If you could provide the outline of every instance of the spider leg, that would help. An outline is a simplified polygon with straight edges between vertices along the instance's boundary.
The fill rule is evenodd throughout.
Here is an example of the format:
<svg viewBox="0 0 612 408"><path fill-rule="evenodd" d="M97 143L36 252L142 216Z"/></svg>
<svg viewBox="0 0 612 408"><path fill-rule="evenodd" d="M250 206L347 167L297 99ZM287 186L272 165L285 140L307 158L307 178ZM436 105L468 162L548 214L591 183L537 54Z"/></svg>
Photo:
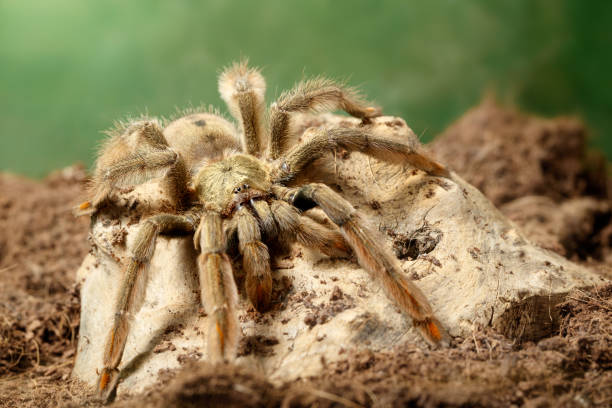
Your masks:
<svg viewBox="0 0 612 408"><path fill-rule="evenodd" d="M102 150L97 162L97 166L90 189L91 200L80 204L76 210L77 215L82 215L94 212L104 202L115 187L129 186L139 184L165 173L165 185L170 188L170 194L180 203L186 194L186 182L187 176L185 167L176 152L169 148L161 130L155 122L149 121L142 121L128 127L123 134L113 136Z"/></svg>
<svg viewBox="0 0 612 408"><path fill-rule="evenodd" d="M435 176L450 177L450 174L446 168L421 152L416 137L407 141L378 135L362 128L334 128L330 129L324 129L310 139L293 147L278 163L273 173L274 182L284 184L292 181L313 162L329 152L342 147L348 151L358 151L388 162L402 163L407 162L415 167Z"/></svg>
<svg viewBox="0 0 612 408"><path fill-rule="evenodd" d="M325 78L315 78L310 80L300 82L291 90L284 92L270 108L270 126L271 130L270 155L272 159L278 159L288 147L289 140L292 138L290 124L290 115L295 112L321 113L341 109L353 116L360 118L369 118L380 116L380 109L369 105L354 88L347 87Z"/></svg>
<svg viewBox="0 0 612 408"><path fill-rule="evenodd" d="M258 222L262 233L266 238L271 239L276 239L278 235L278 227L277 222L267 201L263 200L253 200L249 203L253 210Z"/></svg>
<svg viewBox="0 0 612 408"><path fill-rule="evenodd" d="M270 258L268 248L261 240L261 231L256 217L243 205L236 211L239 248L243 258L243 267L246 273L245 284L246 293L255 308L260 311L266 310L269 306L272 289L272 280L270 262Z"/></svg>
<svg viewBox="0 0 612 408"><path fill-rule="evenodd" d="M154 252L156 237L160 234L175 232L193 232L196 222L196 216L192 214L183 215L159 214L144 220L138 231L132 250L132 254L119 286L119 294L117 302L114 306L115 313L112 327L107 338L103 356L104 367L99 377L98 388L99 396L106 400L110 397L118 383L120 374L117 368L121 362L130 326L130 320L142 301L145 292L143 273Z"/></svg>
<svg viewBox="0 0 612 408"><path fill-rule="evenodd" d="M264 98L266 85L263 77L257 69L248 67L247 61L243 60L230 66L223 71L219 78L219 91L222 98L226 103L232 115L242 124L243 132L243 150L251 155L259 156L264 145L263 138L265 134L264 122L265 102Z"/></svg>
<svg viewBox="0 0 612 408"><path fill-rule="evenodd" d="M354 251L361 266L371 273L375 279L382 283L389 296L395 300L402 310L412 318L414 326L430 344L435 345L447 343L449 338L444 328L434 315L431 307L422 291L404 276L397 260L383 244L384 240L378 232L369 227L361 215L355 210L351 204L325 184L313 183L297 189L289 189L287 198L298 208L305 210L317 205L324 211L333 222L339 226L346 240Z"/></svg>
<svg viewBox="0 0 612 408"><path fill-rule="evenodd" d="M210 359L214 362L226 360L232 360L235 356L240 332L236 309L238 295L229 258L226 254L226 241L223 230L223 222L220 214L215 212L207 212L202 218L194 239L196 246L201 252L198 258L198 265L201 290L201 298L209 317L209 327L207 331L207 340Z"/></svg>
<svg viewBox="0 0 612 408"><path fill-rule="evenodd" d="M283 234L287 235L307 247L317 249L329 256L340 257L346 257L350 254L351 250L340 231L328 228L318 223L309 217L303 216L297 208L282 200L277 200L272 203L271 208L282 235Z"/></svg>

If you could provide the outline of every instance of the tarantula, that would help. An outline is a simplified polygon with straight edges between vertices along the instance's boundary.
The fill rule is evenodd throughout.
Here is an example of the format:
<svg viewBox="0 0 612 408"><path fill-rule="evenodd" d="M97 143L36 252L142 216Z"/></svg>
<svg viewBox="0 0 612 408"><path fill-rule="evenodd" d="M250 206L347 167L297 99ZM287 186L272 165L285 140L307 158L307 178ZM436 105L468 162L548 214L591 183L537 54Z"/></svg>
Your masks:
<svg viewBox="0 0 612 408"><path fill-rule="evenodd" d="M447 335L421 290L405 277L396 259L382 243L383 239L353 207L348 201L324 183L300 184L303 176L316 160L337 149L361 152L386 161L408 163L434 176L448 177L446 168L421 153L417 140L398 140L373 133L367 125L370 119L381 115L381 110L368 105L355 90L327 79L317 78L301 82L278 98L266 112L264 99L265 82L259 71L240 61L225 69L219 77L219 91L231 113L241 126L241 132L236 131L233 124L211 112L196 113L187 117L194 126L179 130L175 121L163 129L156 120L135 121L114 133L100 150L87 201L78 208L81 213L94 213L107 204L112 191L160 177L174 200L167 213L154 213L141 221L121 282L112 327L108 335L103 356L104 366L99 376L98 392L101 397L108 397L119 381L119 367L139 292L139 280L154 252L156 237L160 234L192 233L194 245L199 254L197 261L202 301L211 323L206 334L210 358L214 360L231 360L234 356L240 331L236 313L237 289L228 252L232 242L241 256L245 279L245 292L255 309L264 312L270 303L272 282L269 247L274 241L295 242L317 249L329 256L344 256L354 253L360 265L385 287L386 292L413 321L414 325L428 342L435 345L446 342ZM359 128L327 127L310 129L312 136L298 143L292 124L292 114L299 112L319 113L339 109L363 121ZM329 227L302 213L317 205L336 226Z"/></svg>

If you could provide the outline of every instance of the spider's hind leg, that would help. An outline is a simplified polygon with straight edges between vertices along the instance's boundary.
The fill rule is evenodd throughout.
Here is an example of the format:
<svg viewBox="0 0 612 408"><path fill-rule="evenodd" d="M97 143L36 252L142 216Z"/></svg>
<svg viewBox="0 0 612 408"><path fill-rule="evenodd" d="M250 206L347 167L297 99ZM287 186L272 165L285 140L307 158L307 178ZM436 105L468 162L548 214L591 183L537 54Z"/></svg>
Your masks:
<svg viewBox="0 0 612 408"><path fill-rule="evenodd" d="M104 366L100 375L98 383L98 393L101 398L108 400L118 383L120 377L118 367L121 362L127 338L130 328L130 320L142 301L144 294L144 271L154 252L156 238L159 234L175 232L192 232L195 227L196 217L192 214L185 215L159 214L149 218L142 222L132 249L132 255L122 277L119 286L119 293L117 302L114 306L114 317L112 327L108 335L103 355Z"/></svg>
<svg viewBox="0 0 612 408"><path fill-rule="evenodd" d="M351 204L325 184L313 183L297 189L290 189L288 199L298 208L307 209L315 205L319 206L340 229L346 240L355 253L361 266L369 272L377 280L382 283L388 295L395 300L402 310L412 318L414 326L431 345L448 344L449 337L444 328L434 315L431 307L425 296L420 289L404 276L397 260L383 244L384 240L378 233L369 227L361 215L355 210Z"/></svg>

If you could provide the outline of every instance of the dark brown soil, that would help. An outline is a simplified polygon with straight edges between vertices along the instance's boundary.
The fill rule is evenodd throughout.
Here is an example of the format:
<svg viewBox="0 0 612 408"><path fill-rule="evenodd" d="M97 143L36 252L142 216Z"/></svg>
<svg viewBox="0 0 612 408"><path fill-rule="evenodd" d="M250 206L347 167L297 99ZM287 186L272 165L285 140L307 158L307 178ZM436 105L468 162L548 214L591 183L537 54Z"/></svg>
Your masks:
<svg viewBox="0 0 612 408"><path fill-rule="evenodd" d="M35 406L63 400L52 391L69 378L74 356L79 323L80 303L75 281L75 273L90 246L87 240L88 219L74 219L71 213L71 207L82 192L85 175L83 167L75 166L53 174L42 182L36 182L8 174L0 174L0 335L0 406ZM36 389L47 383L51 384L45 393L37 394Z"/></svg>
<svg viewBox="0 0 612 408"><path fill-rule="evenodd" d="M194 364L187 359L180 370L161 373L160 383L140 396L120 396L112 407L180 407L205 406L255 407L350 406L451 406L606 407L612 405L612 283L589 291L575 291L559 308L561 327L550 336L535 343L516 344L490 329L478 330L449 349L432 351L408 346L381 353L346 350L344 360L331 364L322 376L274 386L258 375L237 367ZM91 400L89 388L69 378L74 356L79 320L78 288L73 286L74 274L90 246L87 240L88 220L72 218L71 207L80 200L85 180L84 170L77 166L52 174L40 183L6 174L0 176L0 407L98 406ZM436 154L452 168L487 194L539 244L584 263L600 273L612 277L610 205L603 161L586 161L584 128L579 121L568 119L545 120L506 110L488 101L460 118L432 147ZM241 346L242 354L265 353L273 338L249 338ZM329 299L330 308L351 306L340 287ZM324 311L313 310L313 324L319 323ZM410 248L400 248L410 257Z"/></svg>
<svg viewBox="0 0 612 408"><path fill-rule="evenodd" d="M612 264L612 199L610 169L601 153L587 150L588 134L584 124L576 118L565 117L546 119L503 108L490 99L486 99L478 106L469 111L428 146L434 155L469 182L477 187L511 219L519 224L535 243L576 261L602 261Z"/></svg>
<svg viewBox="0 0 612 408"><path fill-rule="evenodd" d="M429 145L435 156L481 191L498 206L524 196L537 195L546 196L556 200L583 196L608 197L606 163L603 154L587 151L587 132L584 124L578 118L564 117L549 119L532 116L510 109L502 108L493 99L485 99L480 105L467 112Z"/></svg>
<svg viewBox="0 0 612 408"><path fill-rule="evenodd" d="M49 176L42 184L10 175L0 175L0 280L4 289L0 293L0 304L1 322L0 375L34 369L47 375L52 375L48 367L57 361L64 363L73 355L73 347L78 328L79 306L78 293L74 286L74 274L89 247L87 236L88 221L84 219L75 219L69 209L80 193L85 174L81 168L74 167ZM70 371L67 365L65 370L55 371L64 374Z"/></svg>
<svg viewBox="0 0 612 408"><path fill-rule="evenodd" d="M427 351L414 346L383 353L346 351L346 359L329 365L325 375L275 387L259 376L231 366L212 367L205 364L194 365L180 373L171 374L169 383L161 391L154 390L140 403L150 407L185 406L277 407L390 406L457 407L461 406L494 407L519 406L548 407L575 406L608 406L612 396L612 322L610 318L612 293L612 284L589 292L576 292L571 294L570 299L559 306L563 319L559 333L536 344L532 343L525 344L519 349L501 335L490 331L479 331L449 350ZM117 406L131 406L133 400L118 401Z"/></svg>

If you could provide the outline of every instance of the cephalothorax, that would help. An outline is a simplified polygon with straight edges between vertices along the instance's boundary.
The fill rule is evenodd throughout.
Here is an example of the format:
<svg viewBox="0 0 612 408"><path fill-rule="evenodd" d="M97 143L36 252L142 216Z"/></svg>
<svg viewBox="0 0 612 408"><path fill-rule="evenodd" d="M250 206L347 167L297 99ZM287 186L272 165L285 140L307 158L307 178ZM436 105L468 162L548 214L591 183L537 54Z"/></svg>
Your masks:
<svg viewBox="0 0 612 408"><path fill-rule="evenodd" d="M376 134L368 125L369 119L380 115L380 110L367 105L354 90L321 78L301 82L290 91L283 93L267 112L264 104L265 82L259 71L242 62L227 68L220 76L219 89L232 114L241 123L241 131L236 131L232 124L213 112L193 113L186 117L194 126L181 128L176 120L164 128L154 120L135 121L114 132L100 151L90 190L90 199L79 207L80 213L94 213L106 205L114 189L137 185L153 178L160 178L173 198L167 212L159 212L142 219L122 279L113 325L108 335L104 352L104 367L99 376L98 391L105 399L112 393L119 379L118 367L121 361L130 325L130 316L135 311L140 295L138 282L155 249L155 239L159 234L192 233L198 256L198 266L202 301L211 322L206 334L210 358L214 360L231 360L235 355L240 329L236 314L237 290L227 252L234 250L241 256L245 279L245 292L255 308L262 311L268 307L272 290L272 274L270 262L270 245L273 241L294 242L317 249L329 256L355 255L360 265L385 287L386 292L413 321L414 325L428 342L435 345L446 342L447 334L434 315L423 293L405 277L395 257L384 246L378 232L339 194L325 184L300 182L315 161L328 157L327 153L340 149L361 152L386 161L408 163L435 176L446 177L448 173L445 168L421 153L417 139L399 140ZM310 129L310 137L298 143L291 119L292 113L329 111L341 109L363 121L359 128L329 127ZM302 212L318 206L336 226L330 228Z"/></svg>

